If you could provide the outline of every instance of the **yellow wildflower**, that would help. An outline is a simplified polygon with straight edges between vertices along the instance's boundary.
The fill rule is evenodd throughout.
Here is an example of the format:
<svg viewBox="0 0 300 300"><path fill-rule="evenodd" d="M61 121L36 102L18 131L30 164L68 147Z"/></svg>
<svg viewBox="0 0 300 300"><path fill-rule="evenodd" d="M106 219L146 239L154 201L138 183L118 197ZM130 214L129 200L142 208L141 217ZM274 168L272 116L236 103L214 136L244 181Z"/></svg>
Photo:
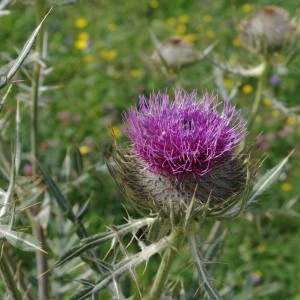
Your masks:
<svg viewBox="0 0 300 300"><path fill-rule="evenodd" d="M90 153L92 149L88 146L84 145L80 147L79 150L79 151L82 156L84 156Z"/></svg>
<svg viewBox="0 0 300 300"><path fill-rule="evenodd" d="M171 18L167 19L166 23L168 26L173 27L176 23L176 19L174 18Z"/></svg>
<svg viewBox="0 0 300 300"><path fill-rule="evenodd" d="M189 22L189 16L185 15L180 15L178 19L179 23L186 24Z"/></svg>
<svg viewBox="0 0 300 300"><path fill-rule="evenodd" d="M207 38L212 39L216 37L216 33L214 31L210 30L206 32L205 35Z"/></svg>
<svg viewBox="0 0 300 300"><path fill-rule="evenodd" d="M118 54L116 50L114 49L110 49L112 50L102 50L100 53L100 57L108 61L114 61L116 58Z"/></svg>
<svg viewBox="0 0 300 300"><path fill-rule="evenodd" d="M258 278L262 278L263 274L264 273L260 270L256 270L254 273L254 275Z"/></svg>
<svg viewBox="0 0 300 300"><path fill-rule="evenodd" d="M130 72L130 76L134 78L136 78L140 76L141 74L141 72L137 69L132 69Z"/></svg>
<svg viewBox="0 0 300 300"><path fill-rule="evenodd" d="M76 49L80 50L84 50L86 49L88 45L88 41L87 40L83 40L79 39L80 40L76 40L74 46Z"/></svg>
<svg viewBox="0 0 300 300"><path fill-rule="evenodd" d="M274 109L274 111L273 109L271 113L272 115L272 116L276 118L276 117L280 116L280 111L276 109Z"/></svg>
<svg viewBox="0 0 300 300"><path fill-rule="evenodd" d="M86 32L81 32L83 33L79 33L77 37L79 41L80 40L85 40L89 39L89 34Z"/></svg>
<svg viewBox="0 0 300 300"><path fill-rule="evenodd" d="M233 83L231 79L224 79L223 83L225 87L229 88L233 86Z"/></svg>
<svg viewBox="0 0 300 300"><path fill-rule="evenodd" d="M122 136L122 129L121 131L120 126L116 125L114 126L112 126L111 129L113 134L115 138L118 138Z"/></svg>
<svg viewBox="0 0 300 300"><path fill-rule="evenodd" d="M291 183L287 182L285 182L281 184L281 189L283 192L287 192L291 191L293 187Z"/></svg>
<svg viewBox="0 0 300 300"><path fill-rule="evenodd" d="M159 2L156 0L151 0L149 4L149 6L153 9L155 9L159 7Z"/></svg>
<svg viewBox="0 0 300 300"><path fill-rule="evenodd" d="M295 125L296 124L296 120L295 117L288 117L286 121L287 124L290 125Z"/></svg>
<svg viewBox="0 0 300 300"><path fill-rule="evenodd" d="M95 59L93 55L85 55L83 58L83 62L86 64L88 64L94 61Z"/></svg>
<svg viewBox="0 0 300 300"><path fill-rule="evenodd" d="M271 107L272 105L272 103L270 99L266 97L264 97L263 100L264 105L268 107Z"/></svg>
<svg viewBox="0 0 300 300"><path fill-rule="evenodd" d="M253 92L253 88L252 85L248 84L245 84L242 89L243 93L246 94L251 94Z"/></svg>
<svg viewBox="0 0 300 300"><path fill-rule="evenodd" d="M240 47L242 45L242 41L238 38L236 38L232 40L232 45L235 47Z"/></svg>
<svg viewBox="0 0 300 300"><path fill-rule="evenodd" d="M181 24L177 26L175 34L176 33L178 35L182 35L186 33L187 29L187 27L185 25Z"/></svg>
<svg viewBox="0 0 300 300"><path fill-rule="evenodd" d="M85 28L88 24L88 20L84 18L79 18L75 20L75 26L80 29Z"/></svg>
<svg viewBox="0 0 300 300"><path fill-rule="evenodd" d="M257 251L260 253L264 253L266 251L266 247L265 244L259 244L257 247Z"/></svg>
<svg viewBox="0 0 300 300"><path fill-rule="evenodd" d="M208 15L204 15L203 17L203 21L206 23L210 23L212 20L212 16L207 14Z"/></svg>
<svg viewBox="0 0 300 300"><path fill-rule="evenodd" d="M246 13L247 13L251 12L253 8L251 4L247 3L245 3L244 5L243 3L242 10Z"/></svg>
<svg viewBox="0 0 300 300"><path fill-rule="evenodd" d="M195 34L187 34L183 36L183 40L187 42L192 43L196 41L197 39L197 35Z"/></svg>

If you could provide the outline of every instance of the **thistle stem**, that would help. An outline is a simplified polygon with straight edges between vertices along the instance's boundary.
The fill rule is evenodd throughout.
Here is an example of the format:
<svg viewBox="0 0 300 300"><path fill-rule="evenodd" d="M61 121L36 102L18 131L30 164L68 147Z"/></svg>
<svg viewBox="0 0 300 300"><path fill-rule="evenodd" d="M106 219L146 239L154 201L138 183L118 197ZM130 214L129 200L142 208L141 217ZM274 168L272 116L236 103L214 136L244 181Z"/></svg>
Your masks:
<svg viewBox="0 0 300 300"><path fill-rule="evenodd" d="M36 61L33 67L32 92L31 122L31 150L33 174L36 174L37 170L36 162L39 157L38 149L39 145L38 140L39 135L38 120L38 105L40 93L41 77L41 66L38 60ZM45 253L38 251L36 254L37 269L38 273L38 299L43 300L49 299L49 282L47 258ZM46 246L44 231L36 217L39 211L40 206L36 205L30 212L29 215L31 215L30 220L34 233L40 242L45 250ZM47 0L35 0L34 2L36 19L37 24L40 24L44 17L46 12ZM36 51L39 59L43 57L43 49L45 26L43 23L36 42Z"/></svg>
<svg viewBox="0 0 300 300"><path fill-rule="evenodd" d="M43 300L48 300L49 298L49 275L48 271L49 271L47 259L47 254L43 252L39 251L37 251L36 255L38 282L38 299ZM39 223L39 222L35 216L32 216L31 225L32 223L32 229L35 236L37 237L41 244L43 249L47 249L45 234L44 235L44 230Z"/></svg>
<svg viewBox="0 0 300 300"><path fill-rule="evenodd" d="M183 234L180 225L173 228L171 233L169 237L169 242L170 240L169 246L165 251L157 273L156 275L153 283L148 297L147 296L147 300L155 300L160 299L162 292L168 277L169 271L170 273L171 266L177 253L177 249L176 249L179 245L182 239Z"/></svg>
<svg viewBox="0 0 300 300"><path fill-rule="evenodd" d="M260 75L258 79L258 83L254 100L251 111L251 115L248 124L248 130L250 131L255 122L256 118L260 108L263 97L263 93L266 85L268 68L268 60L265 56L264 59L264 68L261 75Z"/></svg>
<svg viewBox="0 0 300 300"><path fill-rule="evenodd" d="M0 259L0 274L6 287L7 291L9 291L12 299L17 300L22 300L21 294L16 285L16 282L6 261L4 256L3 255Z"/></svg>
<svg viewBox="0 0 300 300"><path fill-rule="evenodd" d="M38 110L39 94L39 90L41 79L41 66L39 62L40 61L36 61L33 68L32 91L32 99L31 122L31 152L33 161L32 162L33 168L33 172L36 173L36 166L34 162L35 159L38 159L38 134L39 136L38 127ZM35 0L34 5L35 3L35 11L37 24L40 24L45 16L47 0ZM38 58L42 58L43 54L43 48L44 38L45 26L43 23L38 36L37 37L36 46L36 50Z"/></svg>

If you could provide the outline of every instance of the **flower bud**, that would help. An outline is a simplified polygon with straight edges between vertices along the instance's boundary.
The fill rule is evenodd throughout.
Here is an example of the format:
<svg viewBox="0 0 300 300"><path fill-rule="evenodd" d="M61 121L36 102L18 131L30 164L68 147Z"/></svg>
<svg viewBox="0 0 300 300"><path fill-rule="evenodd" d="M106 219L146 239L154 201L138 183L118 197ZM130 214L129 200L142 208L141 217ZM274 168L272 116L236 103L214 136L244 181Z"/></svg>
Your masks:
<svg viewBox="0 0 300 300"><path fill-rule="evenodd" d="M180 36L174 36L170 38L159 44L154 52L151 57L154 63L166 64L168 67L175 68L180 68L193 63L197 62L197 53L195 47L190 43L184 41Z"/></svg>
<svg viewBox="0 0 300 300"><path fill-rule="evenodd" d="M289 19L289 13L284 9L279 7L273 6L267 6L259 11L248 20L241 23L239 30L241 39L245 45L245 46L258 53L264 54L271 53L275 51L279 51L285 46L292 43L294 40L296 32L296 27Z"/></svg>

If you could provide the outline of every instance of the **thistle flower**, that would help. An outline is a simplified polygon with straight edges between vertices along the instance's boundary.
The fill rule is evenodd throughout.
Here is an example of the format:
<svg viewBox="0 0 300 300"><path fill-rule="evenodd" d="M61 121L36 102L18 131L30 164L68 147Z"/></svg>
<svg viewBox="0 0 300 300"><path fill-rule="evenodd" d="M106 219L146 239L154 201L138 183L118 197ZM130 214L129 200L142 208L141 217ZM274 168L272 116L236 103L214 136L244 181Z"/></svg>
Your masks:
<svg viewBox="0 0 300 300"><path fill-rule="evenodd" d="M239 29L240 34L240 38L246 46L255 51L264 54L269 53L280 50L286 45L292 43L294 39L296 31L296 27L289 18L289 13L284 9L279 7L273 6L267 6L253 15L251 19L246 21L242 22Z"/></svg>
<svg viewBox="0 0 300 300"><path fill-rule="evenodd" d="M173 102L166 93L151 94L148 102L144 96L140 97L139 108L134 107L124 114L125 126L124 132L132 143L131 147L125 149L118 146L117 153L114 157L115 166L109 165L109 169L122 190L137 206L147 208L168 216L171 212L176 215L185 213L192 200L195 205L194 216L205 207L211 209L223 209L237 200L245 190L247 182L247 154L235 151L247 134L244 123L241 119L237 110L226 101L221 104L215 95L210 96L206 93L199 101L196 90L189 94L182 90L176 90Z"/></svg>
<svg viewBox="0 0 300 300"><path fill-rule="evenodd" d="M151 58L154 63L163 63L172 68L180 68L191 64L196 62L198 58L196 50L193 44L184 41L181 37L177 36L173 36L168 39L157 45L156 49L152 55Z"/></svg>

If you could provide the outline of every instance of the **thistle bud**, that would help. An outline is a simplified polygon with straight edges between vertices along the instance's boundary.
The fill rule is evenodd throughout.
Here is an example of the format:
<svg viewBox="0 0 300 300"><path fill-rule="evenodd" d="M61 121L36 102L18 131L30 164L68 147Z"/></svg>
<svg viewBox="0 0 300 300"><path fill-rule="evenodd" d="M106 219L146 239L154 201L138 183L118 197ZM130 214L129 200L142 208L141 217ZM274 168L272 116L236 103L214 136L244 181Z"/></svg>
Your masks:
<svg viewBox="0 0 300 300"><path fill-rule="evenodd" d="M175 68L180 68L193 63L197 62L197 53L195 47L190 43L184 41L180 36L174 36L170 38L157 45L156 49L152 55L151 58L154 63L158 63L167 65L168 67Z"/></svg>
<svg viewBox="0 0 300 300"><path fill-rule="evenodd" d="M259 11L248 20L241 23L239 30L241 39L245 45L245 46L258 53L264 54L271 53L275 51L279 51L285 46L290 44L294 41L296 33L296 27L289 19L289 13L284 9L279 7L273 6L268 6Z"/></svg>

